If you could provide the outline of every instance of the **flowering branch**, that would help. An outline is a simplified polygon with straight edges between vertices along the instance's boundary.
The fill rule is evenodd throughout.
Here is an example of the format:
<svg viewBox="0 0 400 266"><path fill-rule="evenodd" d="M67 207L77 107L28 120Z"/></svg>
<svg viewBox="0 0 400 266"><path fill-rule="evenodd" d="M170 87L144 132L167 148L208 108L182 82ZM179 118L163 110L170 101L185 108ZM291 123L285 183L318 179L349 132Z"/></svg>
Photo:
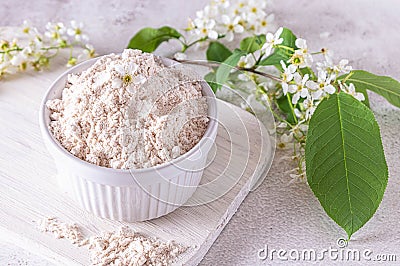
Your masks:
<svg viewBox="0 0 400 266"><path fill-rule="evenodd" d="M218 67L223 63L217 62L200 61L188 60L181 60L174 58L172 58L174 61L185 64L197 65L209 67ZM282 82L282 79L278 77L271 74L259 71L253 68L247 68L236 66L235 69L240 71L244 71L256 74L279 82Z"/></svg>
<svg viewBox="0 0 400 266"><path fill-rule="evenodd" d="M182 32L166 26L157 29L151 28L144 28L131 39L128 48L140 49L146 52L153 52L163 42L174 39L179 40L183 48L174 55L176 61L183 63L210 66L210 72L204 77L218 96L225 88L221 85L226 85L248 98L241 106L246 110L256 113L271 111L277 121L278 148L291 148L293 152L291 158L297 165L289 175L297 180L307 181L310 187L328 215L346 231L349 238L371 218L381 202L387 183L388 173L378 125L369 106L367 89L381 95L394 105L400 107L400 83L389 77L378 76L361 70L353 70L346 58L335 62L332 51L324 48L315 52L309 51L306 39L298 38L288 28L280 28L274 32L270 32L271 26L274 16L264 11L268 1L249 0L239 1L213 0L204 9L197 12L195 19L189 19L189 26ZM193 47L208 46L206 52L207 62L187 59L188 48ZM230 42L241 35L240 45L234 50L229 49L221 42Z"/></svg>
<svg viewBox="0 0 400 266"><path fill-rule="evenodd" d="M22 31L24 38L21 43L16 39L10 40L0 40L0 78L7 74L12 74L18 71L23 71L30 67L38 71L49 65L51 59L56 56L61 49L70 49L70 55L68 59L67 66L75 65L79 61L95 56L95 51L92 45L88 44L89 38L82 30L83 24L71 21L70 26L66 27L63 23L47 23L46 30L43 34L36 28L31 26L27 21L24 21ZM74 49L79 47L84 51L80 54L74 56Z"/></svg>

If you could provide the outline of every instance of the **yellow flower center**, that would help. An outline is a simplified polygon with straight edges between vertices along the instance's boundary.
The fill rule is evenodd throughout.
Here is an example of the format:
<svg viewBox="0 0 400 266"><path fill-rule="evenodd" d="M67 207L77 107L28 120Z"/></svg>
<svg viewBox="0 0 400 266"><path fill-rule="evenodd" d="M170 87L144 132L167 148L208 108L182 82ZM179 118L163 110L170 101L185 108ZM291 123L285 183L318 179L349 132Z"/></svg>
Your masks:
<svg viewBox="0 0 400 266"><path fill-rule="evenodd" d="M261 26L266 27L268 23L266 22L268 21L262 20L261 22Z"/></svg>
<svg viewBox="0 0 400 266"><path fill-rule="evenodd" d="M256 13L257 13L257 9L258 8L254 7L252 9L251 7L251 12Z"/></svg>
<svg viewBox="0 0 400 266"><path fill-rule="evenodd" d="M127 74L123 77L123 80L122 78L123 82L127 84L131 83L133 79L131 75Z"/></svg>
<svg viewBox="0 0 400 266"><path fill-rule="evenodd" d="M295 65L299 65L303 63L304 62L304 58L300 55L296 54L295 55L294 54L290 60L291 63Z"/></svg>
<svg viewBox="0 0 400 266"><path fill-rule="evenodd" d="M238 63L238 66L242 68L244 68L246 64L244 61L242 61Z"/></svg>
<svg viewBox="0 0 400 266"><path fill-rule="evenodd" d="M58 39L60 37L58 32L53 32L52 35L53 40L54 39Z"/></svg>

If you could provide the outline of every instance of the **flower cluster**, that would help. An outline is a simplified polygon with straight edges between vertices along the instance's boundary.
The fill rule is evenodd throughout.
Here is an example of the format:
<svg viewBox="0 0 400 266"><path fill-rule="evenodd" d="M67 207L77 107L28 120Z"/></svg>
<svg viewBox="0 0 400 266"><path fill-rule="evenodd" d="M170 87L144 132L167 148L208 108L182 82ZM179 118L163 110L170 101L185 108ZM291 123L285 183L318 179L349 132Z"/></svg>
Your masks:
<svg viewBox="0 0 400 266"><path fill-rule="evenodd" d="M189 19L188 31L197 38L215 40L219 38L224 38L228 41L232 41L236 35L244 32L258 34L264 33L267 29L271 28L271 24L274 19L274 14L268 14L264 11L267 5L267 1L249 0L212 0L210 4L206 6L203 10L197 12L194 20Z"/></svg>
<svg viewBox="0 0 400 266"><path fill-rule="evenodd" d="M242 56L238 62L237 68L250 72L252 74L241 74L237 76L238 83L234 83L234 87L245 87L250 94L247 99L248 103L242 105L244 109L249 109L249 102L253 102L255 98L269 99L269 104L275 108L274 114L279 123L276 131L279 135L278 148L294 147L295 153L293 157L298 163L298 173L290 175L303 178L305 174L304 169L304 148L308 127L308 123L319 103L325 98L340 91L347 93L361 101L365 100L364 94L356 91L354 84L347 84L337 78L351 72L353 68L348 65L348 60L342 59L336 64L333 58L333 52L326 49L313 53L309 51L306 40L300 38L296 39L294 47L285 46L282 36L283 28L279 28L275 33L265 33L265 42L260 49ZM280 83L267 83L262 79L254 77L254 72L264 74L274 74L263 66L256 65L261 62L279 49L283 51L288 51L290 55L286 60L280 60L280 74L276 79ZM287 113L283 114L280 110L282 98L286 101L291 111L290 120ZM260 94L269 97L259 97ZM249 86L248 80L253 81ZM318 62L316 56L321 58Z"/></svg>
<svg viewBox="0 0 400 266"><path fill-rule="evenodd" d="M18 71L23 71L30 67L36 70L40 70L48 66L51 59L56 56L59 50L64 49L70 49L70 56L68 59L67 66L71 66L84 59L93 57L95 53L93 46L88 43L89 37L84 33L82 23L78 23L72 20L68 26L60 22L56 23L49 22L46 26L46 32L41 32L24 20L22 27L22 36L21 40L15 39L11 41L7 40L1 40L0 45L0 78L7 74L12 74ZM81 48L79 54L76 54L74 48Z"/></svg>
<svg viewBox="0 0 400 266"><path fill-rule="evenodd" d="M305 143L309 122L320 103L331 95L341 92L349 94L362 102L365 97L363 93L357 92L356 87L347 80L352 71L352 67L348 65L349 61L345 59L335 61L331 50L323 49L319 51L311 52L305 39L297 38L289 29L280 27L276 32L271 32L271 26L274 16L265 12L269 0L211 0L210 4L196 13L196 18L189 21L188 31L193 38L189 39L180 34L172 34L171 38L178 36L182 46L182 50L174 55L175 60L185 63L194 63L201 65L198 61L186 60L188 48L201 43L208 44L207 40L214 40L209 44L206 54L209 61L203 64L211 67L205 78L216 91L217 96L236 103L222 85L228 85L248 100L241 103L241 107L258 115L271 108L272 112L279 124L276 131L279 138L278 147L282 148L293 147L294 152L293 159L298 163L296 176L305 177L304 166ZM235 39L239 48L232 50L225 46L223 42L229 42ZM140 37L132 47L140 47L151 38L144 38ZM244 39L235 38L239 36Z"/></svg>

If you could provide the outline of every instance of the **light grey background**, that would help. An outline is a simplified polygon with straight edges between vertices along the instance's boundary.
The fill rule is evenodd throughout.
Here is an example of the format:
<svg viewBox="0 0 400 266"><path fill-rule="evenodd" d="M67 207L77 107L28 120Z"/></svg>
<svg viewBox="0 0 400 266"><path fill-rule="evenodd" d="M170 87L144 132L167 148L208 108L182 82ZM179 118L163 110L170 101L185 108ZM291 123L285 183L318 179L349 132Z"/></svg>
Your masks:
<svg viewBox="0 0 400 266"><path fill-rule="evenodd" d="M303 183L290 183L291 179L286 172L293 167L284 157L290 153L279 151L269 174L262 185L248 196L236 214L224 230L202 262L203 265L248 265L278 263L277 260L259 261L256 252L265 245L275 249L322 249L336 246L336 240L340 237L344 237L345 233L327 217L307 185ZM300 37L306 38L312 50L327 47L334 50L337 58L349 58L355 69L362 69L400 79L400 27L400 2L393 0L333 0L329 1L307 0L277 0L270 9L276 16L276 23L290 28ZM125 47L133 33L144 26L152 26L171 25L183 29L186 25L188 15L193 17L195 11L205 5L207 1L192 0L148 1L135 0L129 1L88 1L78 0L56 1L45 0L29 1L0 1L0 23L4 25L17 25L24 19L28 19L37 25L43 25L50 20L66 21L73 19L84 22L94 45L100 54L120 51ZM380 125L390 174L389 184L382 204L375 216L367 225L354 235L349 247L361 249L369 248L375 253L395 254L400 262L400 207L399 154L400 110L390 106L385 100L373 94L371 100L373 109ZM9 244L3 243L0 247L0 264L43 264L44 261ZM330 33L329 38L321 38L320 34L326 32ZM327 259L324 263L335 263Z"/></svg>

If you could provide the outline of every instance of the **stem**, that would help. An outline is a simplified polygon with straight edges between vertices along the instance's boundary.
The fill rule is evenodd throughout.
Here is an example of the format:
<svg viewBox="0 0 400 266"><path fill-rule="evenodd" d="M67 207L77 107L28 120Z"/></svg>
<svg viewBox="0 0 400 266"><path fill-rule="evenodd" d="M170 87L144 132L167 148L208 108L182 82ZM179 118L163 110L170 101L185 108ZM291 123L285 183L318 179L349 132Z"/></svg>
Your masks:
<svg viewBox="0 0 400 266"><path fill-rule="evenodd" d="M0 51L0 54L4 54L15 51L22 51L22 48L18 48L20 47L16 48L10 49L4 51Z"/></svg>
<svg viewBox="0 0 400 266"><path fill-rule="evenodd" d="M254 69L248 69L240 67L235 67L236 69L244 71L252 72L252 73L260 75L271 79L279 82L283 82L282 79L276 76L266 73L258 71Z"/></svg>
<svg viewBox="0 0 400 266"><path fill-rule="evenodd" d="M296 124L298 123L298 120L296 114L295 114L291 99L290 95L289 94L289 93L286 94L288 101L291 111L292 114Z"/></svg>
<svg viewBox="0 0 400 266"><path fill-rule="evenodd" d="M197 43L205 41L209 38L208 37L205 37L201 38L197 40L192 42L193 43L188 44L181 42L183 46L181 52L184 53L187 49L191 47Z"/></svg>
<svg viewBox="0 0 400 266"><path fill-rule="evenodd" d="M344 84L354 73L355 72L351 72L342 80Z"/></svg>
<svg viewBox="0 0 400 266"><path fill-rule="evenodd" d="M311 55L315 55L322 54L324 53L320 51L319 52L315 52L311 53Z"/></svg>
<svg viewBox="0 0 400 266"><path fill-rule="evenodd" d="M280 48L294 52L295 50L291 47L290 47L283 45L276 45L276 47Z"/></svg>
<svg viewBox="0 0 400 266"><path fill-rule="evenodd" d="M204 66L209 67L218 67L223 64L222 63L214 62L194 61L195 60L183 60L171 59L180 63L187 64ZM231 67L237 70L245 71L260 75L271 79L280 82L282 82L282 79L276 76L266 73L255 70L256 69L251 69L239 67L235 66L237 67Z"/></svg>
<svg viewBox="0 0 400 266"><path fill-rule="evenodd" d="M261 51L260 55L258 59L257 61L256 59L256 65L258 65L261 61L265 53L262 51Z"/></svg>

